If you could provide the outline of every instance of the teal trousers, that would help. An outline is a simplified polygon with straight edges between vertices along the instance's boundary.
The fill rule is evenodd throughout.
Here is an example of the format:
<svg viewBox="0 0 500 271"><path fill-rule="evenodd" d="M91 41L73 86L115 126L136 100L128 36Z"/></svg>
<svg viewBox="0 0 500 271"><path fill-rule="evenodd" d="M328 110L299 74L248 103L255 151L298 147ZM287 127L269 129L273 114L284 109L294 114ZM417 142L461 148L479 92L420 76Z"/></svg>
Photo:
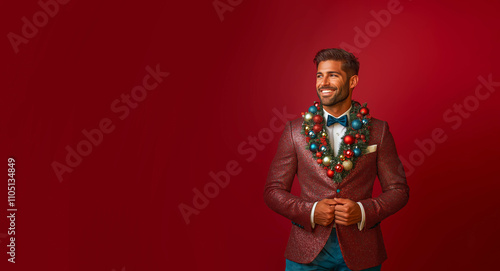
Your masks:
<svg viewBox="0 0 500 271"><path fill-rule="evenodd" d="M346 271L350 271L350 270L345 263L341 252L337 237L335 228L333 228L330 236L322 250L319 254L311 263L307 264L302 264L291 261L286 258L286 271L308 271L313 270ZM377 271L381 270L381 265L373 267L363 270L370 271Z"/></svg>

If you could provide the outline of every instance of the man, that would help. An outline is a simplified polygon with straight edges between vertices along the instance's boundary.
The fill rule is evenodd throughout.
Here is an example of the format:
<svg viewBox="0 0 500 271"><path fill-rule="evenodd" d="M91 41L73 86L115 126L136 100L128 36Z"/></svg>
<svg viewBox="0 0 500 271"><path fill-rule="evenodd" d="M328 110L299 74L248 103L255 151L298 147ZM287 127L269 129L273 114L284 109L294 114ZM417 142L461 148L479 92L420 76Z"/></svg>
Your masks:
<svg viewBox="0 0 500 271"><path fill-rule="evenodd" d="M359 62L354 55L341 49L325 49L318 52L313 60L317 68L316 91L321 103L315 103L303 117L288 122L280 139L277 153L271 164L265 186L264 197L266 204L274 211L291 220L293 225L285 253L286 261L286 270L380 270L382 262L387 258L380 226L381 221L401 209L409 200L409 189L401 162L398 157L393 137L390 132L387 122L371 118L366 107L352 101L352 93L358 82ZM290 194L293 180L296 174L301 188L300 197ZM377 175L383 191L377 198L372 198L373 185Z"/></svg>

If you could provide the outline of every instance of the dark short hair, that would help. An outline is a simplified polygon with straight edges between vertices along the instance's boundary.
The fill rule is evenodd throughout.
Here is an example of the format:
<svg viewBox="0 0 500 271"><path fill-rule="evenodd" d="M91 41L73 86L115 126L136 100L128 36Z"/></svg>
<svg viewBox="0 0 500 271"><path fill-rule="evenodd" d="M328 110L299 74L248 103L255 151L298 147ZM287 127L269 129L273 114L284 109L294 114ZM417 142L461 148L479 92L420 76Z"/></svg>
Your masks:
<svg viewBox="0 0 500 271"><path fill-rule="evenodd" d="M330 49L325 49L318 51L313 61L317 68L320 62L330 60L341 61L342 65L341 67L343 71L347 74L349 79L353 75L358 75L360 65L358 60L353 54L342 49L336 48L328 48Z"/></svg>

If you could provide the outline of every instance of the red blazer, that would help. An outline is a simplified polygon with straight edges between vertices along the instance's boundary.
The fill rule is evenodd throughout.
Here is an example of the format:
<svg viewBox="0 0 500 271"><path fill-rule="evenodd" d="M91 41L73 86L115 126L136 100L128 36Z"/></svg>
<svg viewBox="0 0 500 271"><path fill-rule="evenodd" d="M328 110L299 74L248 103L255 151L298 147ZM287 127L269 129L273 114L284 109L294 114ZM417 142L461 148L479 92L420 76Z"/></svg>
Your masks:
<svg viewBox="0 0 500 271"><path fill-rule="evenodd" d="M407 202L409 198L409 190L403 168L397 154L396 147L387 122L372 118L369 145L377 145L376 151L360 156L355 166L350 173L340 184L334 183L332 179L328 177L325 170L313 159L311 151L306 149L307 144L304 136L300 133L302 126L303 118L298 118L287 123L279 142L277 152L271 164L265 186L264 199L269 208L281 215L291 220L293 224L285 253L287 259L300 263L311 263L320 252L328 239L333 227L333 223L325 227L317 224L313 230L310 221L310 215L314 202L327 198L337 197L350 199L356 202L361 202L364 208L366 216L366 223L363 230L359 231L356 224L348 226L336 225L336 230L342 253L347 266L353 270L360 270L379 265L387 258L380 226L381 221L401 209ZM383 191L377 198L372 198L373 183L378 176ZM290 193L293 181L296 174L301 188L301 196L295 196Z"/></svg>

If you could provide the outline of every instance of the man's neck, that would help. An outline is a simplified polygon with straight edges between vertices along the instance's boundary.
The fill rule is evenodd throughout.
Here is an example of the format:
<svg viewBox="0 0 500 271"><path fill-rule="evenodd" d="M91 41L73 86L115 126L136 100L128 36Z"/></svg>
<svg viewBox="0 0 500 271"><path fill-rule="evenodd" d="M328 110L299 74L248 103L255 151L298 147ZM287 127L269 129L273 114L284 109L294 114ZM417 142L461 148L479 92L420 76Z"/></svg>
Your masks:
<svg viewBox="0 0 500 271"><path fill-rule="evenodd" d="M351 106L351 99L347 99L342 102L331 106L327 106L323 105L323 108L330 114L335 117L338 117L347 111Z"/></svg>

